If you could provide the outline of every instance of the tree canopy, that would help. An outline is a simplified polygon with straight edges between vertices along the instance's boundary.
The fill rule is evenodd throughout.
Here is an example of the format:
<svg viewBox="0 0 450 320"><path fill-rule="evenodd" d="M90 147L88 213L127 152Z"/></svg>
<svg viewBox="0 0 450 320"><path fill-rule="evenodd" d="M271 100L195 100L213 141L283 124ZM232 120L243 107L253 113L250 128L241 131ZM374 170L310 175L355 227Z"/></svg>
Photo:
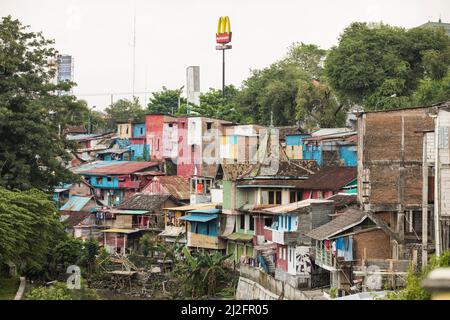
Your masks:
<svg viewBox="0 0 450 320"><path fill-rule="evenodd" d="M117 122L136 121L144 121L145 111L140 104L139 100L136 96L132 100L124 99L120 99L109 106L105 110L107 116L112 123L111 125L114 126Z"/></svg>
<svg viewBox="0 0 450 320"><path fill-rule="evenodd" d="M148 112L152 113L173 114L177 113L178 109L178 101L180 97L180 104L186 104L186 99L180 96L182 91L179 89L168 89L163 86L163 90L158 92L153 92L148 104Z"/></svg>
<svg viewBox="0 0 450 320"><path fill-rule="evenodd" d="M8 16L2 18L0 26L0 186L11 188L28 189L34 187L43 190L60 183L71 180L73 176L61 163L70 159L66 149L71 147L59 133L68 125L79 124L79 114L86 110L86 106L71 95L56 95L58 91L68 91L74 84L70 82L54 83L56 68L57 51L52 47L53 41L45 39L41 33L27 32L27 27Z"/></svg>
<svg viewBox="0 0 450 320"><path fill-rule="evenodd" d="M450 63L449 55L450 45L450 39L441 29L416 28L408 30L383 24L375 25L370 25L366 23L352 23L341 35L338 46L332 48L327 57L325 67L325 73L332 88L336 90L339 97L364 106L367 110L380 109L385 109L409 106L415 102L413 98L415 91L423 79L440 80L447 74Z"/></svg>
<svg viewBox="0 0 450 320"><path fill-rule="evenodd" d="M48 195L35 189L24 191L11 191L0 187L0 263L13 262L18 266L20 270L26 273L35 274L42 272L48 261L50 253L58 240L64 237L64 231L59 221L59 217L54 203L50 200Z"/></svg>

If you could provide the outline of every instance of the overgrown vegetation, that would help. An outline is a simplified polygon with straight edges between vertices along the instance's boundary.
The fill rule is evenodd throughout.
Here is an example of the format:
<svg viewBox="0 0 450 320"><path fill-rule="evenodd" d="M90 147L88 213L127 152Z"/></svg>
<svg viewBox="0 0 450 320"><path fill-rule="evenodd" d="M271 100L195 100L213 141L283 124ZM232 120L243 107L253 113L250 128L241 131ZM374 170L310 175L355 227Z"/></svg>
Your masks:
<svg viewBox="0 0 450 320"><path fill-rule="evenodd" d="M389 292L387 295L387 299L394 300L428 300L432 297L429 292L423 288L422 284L424 280L432 270L441 267L450 267L450 251L448 251L443 253L440 257L433 256L430 260L428 265L419 272L416 272L412 267L409 269L405 279L406 285L404 289L397 291Z"/></svg>
<svg viewBox="0 0 450 320"><path fill-rule="evenodd" d="M95 290L86 287L86 286L82 280L80 289L71 289L67 287L66 283L60 282L56 282L48 286L44 286L32 289L26 296L26 300L100 300L99 296Z"/></svg>

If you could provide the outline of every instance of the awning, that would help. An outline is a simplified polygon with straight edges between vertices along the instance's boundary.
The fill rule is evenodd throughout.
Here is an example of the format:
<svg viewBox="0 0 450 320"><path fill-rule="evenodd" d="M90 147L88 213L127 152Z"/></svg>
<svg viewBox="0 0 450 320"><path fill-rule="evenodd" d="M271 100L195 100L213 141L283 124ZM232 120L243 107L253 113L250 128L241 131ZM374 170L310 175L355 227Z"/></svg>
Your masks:
<svg viewBox="0 0 450 320"><path fill-rule="evenodd" d="M111 233L120 233L129 234L138 232L141 230L127 229L116 228L112 228L110 229L104 230L100 230L100 232Z"/></svg>
<svg viewBox="0 0 450 320"><path fill-rule="evenodd" d="M207 222L215 219L219 216L216 214L189 214L187 215L179 218L177 219L182 220L194 222Z"/></svg>
<svg viewBox="0 0 450 320"><path fill-rule="evenodd" d="M195 210L187 211L190 213L200 213L213 214L217 214L221 212L221 209L199 209Z"/></svg>
<svg viewBox="0 0 450 320"><path fill-rule="evenodd" d="M253 239L253 235L249 234L235 232L225 237L226 239L236 241L250 241Z"/></svg>

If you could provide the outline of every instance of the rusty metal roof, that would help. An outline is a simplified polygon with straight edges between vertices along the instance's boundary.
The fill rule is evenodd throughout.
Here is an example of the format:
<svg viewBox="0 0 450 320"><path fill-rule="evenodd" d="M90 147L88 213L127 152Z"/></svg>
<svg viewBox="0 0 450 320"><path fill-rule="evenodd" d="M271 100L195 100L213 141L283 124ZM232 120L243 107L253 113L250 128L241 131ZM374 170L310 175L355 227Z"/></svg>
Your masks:
<svg viewBox="0 0 450 320"><path fill-rule="evenodd" d="M334 201L334 205L336 210L340 210L349 206L354 205L357 203L357 196L358 195L354 194L339 193L334 195L327 198L327 200L332 200Z"/></svg>
<svg viewBox="0 0 450 320"><path fill-rule="evenodd" d="M300 180L296 185L297 188L305 189L320 190L338 190L342 188L357 178L357 169L354 167L326 167L318 172L312 175L306 180Z"/></svg>
<svg viewBox="0 0 450 320"><path fill-rule="evenodd" d="M119 161L112 164L99 167L95 168L91 168L84 171L78 171L77 174L88 175L119 175L130 174L158 166L159 164L158 162L136 161Z"/></svg>
<svg viewBox="0 0 450 320"><path fill-rule="evenodd" d="M135 193L121 204L117 207L120 209L142 210L146 210L152 213L157 213L162 212L162 209L165 202L169 197L169 195L156 195L141 193Z"/></svg>

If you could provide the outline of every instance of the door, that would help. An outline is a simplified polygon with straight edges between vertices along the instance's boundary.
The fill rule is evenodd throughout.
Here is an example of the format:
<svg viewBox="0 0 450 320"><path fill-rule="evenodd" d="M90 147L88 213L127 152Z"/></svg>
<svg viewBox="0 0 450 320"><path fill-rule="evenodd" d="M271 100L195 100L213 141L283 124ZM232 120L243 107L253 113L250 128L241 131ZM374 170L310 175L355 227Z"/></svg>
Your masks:
<svg viewBox="0 0 450 320"><path fill-rule="evenodd" d="M296 261L295 250L295 246L289 246L288 249L288 273L295 275L296 273Z"/></svg>

